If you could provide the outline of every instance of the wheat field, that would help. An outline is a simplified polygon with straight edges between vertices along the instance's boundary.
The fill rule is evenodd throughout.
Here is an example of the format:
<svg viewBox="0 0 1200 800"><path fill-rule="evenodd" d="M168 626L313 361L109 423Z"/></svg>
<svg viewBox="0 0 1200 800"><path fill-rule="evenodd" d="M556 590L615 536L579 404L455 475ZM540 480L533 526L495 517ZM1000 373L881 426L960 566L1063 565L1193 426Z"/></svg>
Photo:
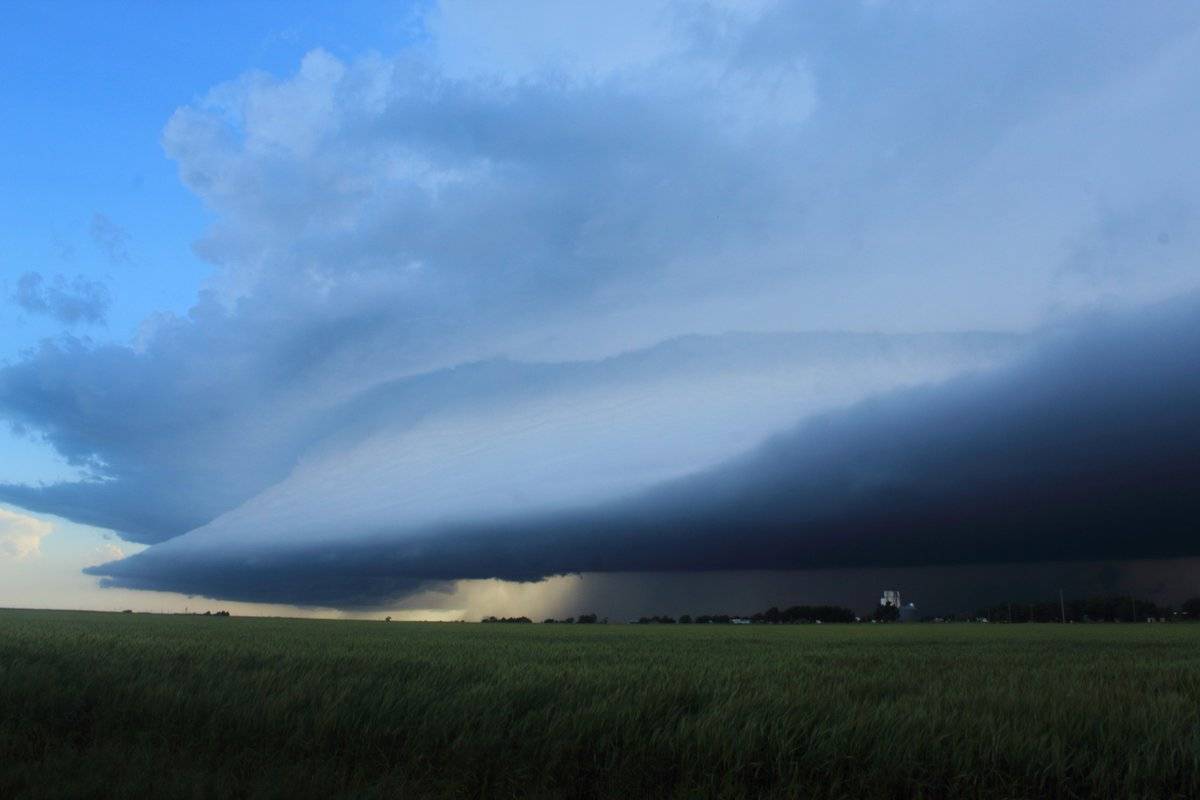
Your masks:
<svg viewBox="0 0 1200 800"><path fill-rule="evenodd" d="M0 617L0 797L356 798L391 797L967 798L1200 797L1200 625L695 625L687 626L430 624L2 610Z"/></svg>

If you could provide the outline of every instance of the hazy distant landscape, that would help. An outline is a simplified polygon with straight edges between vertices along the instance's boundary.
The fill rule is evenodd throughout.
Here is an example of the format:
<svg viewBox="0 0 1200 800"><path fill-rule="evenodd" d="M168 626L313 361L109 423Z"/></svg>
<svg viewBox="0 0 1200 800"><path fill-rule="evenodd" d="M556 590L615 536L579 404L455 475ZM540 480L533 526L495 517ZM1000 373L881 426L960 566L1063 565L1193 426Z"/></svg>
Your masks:
<svg viewBox="0 0 1200 800"><path fill-rule="evenodd" d="M1193 797L1200 793L1200 624L1118 625L517 625L433 624L8 611L0 619L0 797L316 798L321 797L665 797L948 798Z"/></svg>

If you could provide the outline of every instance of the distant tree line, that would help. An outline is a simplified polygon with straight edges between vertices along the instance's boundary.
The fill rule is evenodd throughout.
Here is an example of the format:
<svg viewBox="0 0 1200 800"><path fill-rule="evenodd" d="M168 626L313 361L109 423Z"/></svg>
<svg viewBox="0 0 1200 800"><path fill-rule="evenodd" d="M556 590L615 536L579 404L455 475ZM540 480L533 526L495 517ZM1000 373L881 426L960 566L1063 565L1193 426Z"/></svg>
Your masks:
<svg viewBox="0 0 1200 800"><path fill-rule="evenodd" d="M889 603L878 605L875 609L872 616L872 620L876 622L897 622L900 618L900 608Z"/></svg>
<svg viewBox="0 0 1200 800"><path fill-rule="evenodd" d="M998 604L979 610L976 616L995 622L1061 622L1064 618L1069 622L1140 622L1150 619L1200 619L1200 598L1193 598L1185 602L1177 613L1174 609L1150 601L1126 596L1101 596L1082 599L1060 600Z"/></svg>
<svg viewBox="0 0 1200 800"><path fill-rule="evenodd" d="M824 605L809 606L803 605L789 607L783 610L773 607L746 617L724 614L706 614L693 617L687 613L682 615L677 619L667 616L656 616L642 617L637 620L637 624L732 624L735 619L748 620L752 623L765 624L830 623L847 623L856 621L857 617L852 610L840 606Z"/></svg>
<svg viewBox="0 0 1200 800"><path fill-rule="evenodd" d="M848 623L855 622L857 618L853 611L844 607L829 605L818 605L812 606L802 605L787 608L781 611L774 607L751 617L752 622L781 623Z"/></svg>
<svg viewBox="0 0 1200 800"><path fill-rule="evenodd" d="M982 608L974 615L958 614L935 618L926 617L923 621L971 621L983 619L993 622L1059 622L1064 618L1069 622L1126 622L1153 619L1200 621L1200 597L1188 599L1177 610L1148 601L1127 596L1103 596L1075 600L1006 603ZM746 617L725 614L682 615L676 618L664 615L642 616L636 620L636 624L731 624L737 619L759 624L852 623L860 620L850 608L830 605L799 605L782 609L773 607ZM599 619L595 613L562 619L546 618L542 624L585 624L608 623L608 618ZM870 618L877 622L893 622L899 619L900 609L890 605L878 605ZM503 617L487 616L482 623L532 623L529 617Z"/></svg>

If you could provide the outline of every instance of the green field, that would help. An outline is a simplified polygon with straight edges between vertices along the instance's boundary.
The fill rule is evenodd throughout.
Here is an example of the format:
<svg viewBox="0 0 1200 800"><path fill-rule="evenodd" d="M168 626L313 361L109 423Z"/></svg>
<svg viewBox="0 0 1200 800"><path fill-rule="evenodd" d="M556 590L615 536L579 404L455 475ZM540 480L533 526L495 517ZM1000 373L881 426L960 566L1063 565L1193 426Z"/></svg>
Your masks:
<svg viewBox="0 0 1200 800"><path fill-rule="evenodd" d="M427 624L0 611L0 797L728 797L1005 797L1200 797L1200 625L628 626Z"/></svg>

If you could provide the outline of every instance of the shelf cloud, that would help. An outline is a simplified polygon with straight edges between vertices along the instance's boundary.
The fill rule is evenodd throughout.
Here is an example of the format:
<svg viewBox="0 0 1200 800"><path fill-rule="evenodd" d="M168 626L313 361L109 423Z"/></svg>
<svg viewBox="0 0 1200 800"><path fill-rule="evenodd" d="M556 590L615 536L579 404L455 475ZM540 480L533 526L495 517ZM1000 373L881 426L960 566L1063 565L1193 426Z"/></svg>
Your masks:
<svg viewBox="0 0 1200 800"><path fill-rule="evenodd" d="M151 313L127 341L60 334L0 364L0 420L61 456L76 477L50 484L0 483L0 502L102 528L150 549L92 570L113 585L282 602L372 607L427 586L476 576L531 580L557 573L919 563L1164 554L1187 549L1173 469L1188 472L1185 342L1193 342L1200 202L1200 6L1154 2L1155 13L1117 3L974 4L968 9L918 2L712 2L619 2L561 11L554 3L436 4L421 14L419 34L396 52L353 56L313 48L284 76L253 70L210 88L166 118L161 141L183 184L207 210L208 225L192 249L212 270L187 313ZM105 287L26 274L16 288L19 307L69 323L103 323L109 304ZM123 227L97 213L90 229L99 253L121 277L143 268Z"/></svg>
<svg viewBox="0 0 1200 800"><path fill-rule="evenodd" d="M354 500L375 474L404 497L400 483L355 462L316 471L317 483L298 482L207 526L120 562L92 569L114 586L161 589L237 599L339 606L382 606L433 583L472 577L529 581L564 573L786 569L1172 557L1200 555L1194 524L1200 504L1192 488L1200 476L1200 379L1193 358L1200 344L1200 300L1192 298L1130 316L1111 317L1045 333L1034 353L1016 364L981 374L880 396L842 410L819 415L725 463L617 499L538 511L477 513L468 506L406 525L386 521L403 518L403 503L384 515ZM342 467L354 476L355 488L347 494L333 476ZM509 469L520 473L537 467L512 458ZM267 526L291 504L283 529Z"/></svg>

